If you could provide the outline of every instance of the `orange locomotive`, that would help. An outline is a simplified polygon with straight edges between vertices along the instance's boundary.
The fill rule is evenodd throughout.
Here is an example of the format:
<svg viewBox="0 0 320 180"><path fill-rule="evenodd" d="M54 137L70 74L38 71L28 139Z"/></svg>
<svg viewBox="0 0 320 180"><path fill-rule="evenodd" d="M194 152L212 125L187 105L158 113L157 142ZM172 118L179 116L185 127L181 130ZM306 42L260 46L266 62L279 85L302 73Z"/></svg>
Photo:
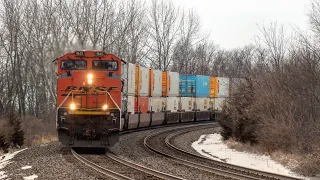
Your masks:
<svg viewBox="0 0 320 180"><path fill-rule="evenodd" d="M121 114L122 94L123 82L121 78L122 60L111 54L107 54L101 51L77 51L73 53L68 53L62 56L57 59L58 72L57 89L57 128L59 141L63 144L72 147L103 147L114 144L118 140L121 123Z"/></svg>

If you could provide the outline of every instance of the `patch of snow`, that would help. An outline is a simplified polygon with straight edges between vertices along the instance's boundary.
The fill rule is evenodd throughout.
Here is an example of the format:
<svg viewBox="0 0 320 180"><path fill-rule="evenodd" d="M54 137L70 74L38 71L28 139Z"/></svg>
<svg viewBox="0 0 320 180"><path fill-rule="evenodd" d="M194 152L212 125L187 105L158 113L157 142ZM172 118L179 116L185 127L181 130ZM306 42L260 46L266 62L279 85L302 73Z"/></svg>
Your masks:
<svg viewBox="0 0 320 180"><path fill-rule="evenodd" d="M14 156L20 152L21 152L27 148L23 149L22 149L18 151L16 151L12 153L8 153L1 156L0 157L0 169L3 169L6 165L10 163L10 161L8 161L14 157Z"/></svg>
<svg viewBox="0 0 320 180"><path fill-rule="evenodd" d="M208 135L203 135L196 141L192 143L192 147L199 153L202 155L212 159L232 164L254 169L280 174L302 178L302 177L297 175L291 171L287 168L276 162L272 160L270 156L261 155L253 154L245 152L240 152L230 148L226 145L224 143L220 134L210 134Z"/></svg>
<svg viewBox="0 0 320 180"><path fill-rule="evenodd" d="M22 149L18 151L16 151L12 153L8 153L1 156L0 157L0 170L4 168L4 167L12 162L8 161L14 157L14 156L20 152L21 152L27 148L23 149ZM4 179L7 178L7 175L5 175L5 171L0 171L0 179Z"/></svg>
<svg viewBox="0 0 320 180"><path fill-rule="evenodd" d="M22 178L25 180L33 180L37 178L38 178L38 176L34 174L33 175L25 177Z"/></svg>
<svg viewBox="0 0 320 180"><path fill-rule="evenodd" d="M20 169L24 169L23 170L32 168L32 166L25 166Z"/></svg>
<svg viewBox="0 0 320 180"><path fill-rule="evenodd" d="M8 176L6 174L5 176L5 171L0 171L0 179L4 179Z"/></svg>

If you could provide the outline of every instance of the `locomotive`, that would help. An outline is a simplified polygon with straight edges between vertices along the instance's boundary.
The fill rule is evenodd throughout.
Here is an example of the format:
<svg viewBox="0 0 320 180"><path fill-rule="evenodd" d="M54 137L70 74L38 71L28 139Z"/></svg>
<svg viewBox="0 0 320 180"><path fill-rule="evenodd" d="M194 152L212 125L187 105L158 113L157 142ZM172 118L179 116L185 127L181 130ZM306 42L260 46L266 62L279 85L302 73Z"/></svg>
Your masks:
<svg viewBox="0 0 320 180"><path fill-rule="evenodd" d="M112 54L109 54L102 51L96 51L83 50L68 53L56 59L57 64L57 112L56 123L58 139L63 145L71 147L103 147L112 146L118 141L120 132L125 130L146 127L194 121L209 120L214 120L221 110L233 88L234 82L238 82L239 79L224 78L195 75L182 75L176 72L165 72L128 63Z"/></svg>
<svg viewBox="0 0 320 180"><path fill-rule="evenodd" d="M63 144L72 147L103 147L114 144L118 140L121 124L120 119L122 115L121 107L122 105L122 92L123 82L121 78L121 68L124 61L111 54L107 54L101 51L74 51L76 52L66 54L58 58L56 62L58 68L57 77L57 123L58 139Z"/></svg>

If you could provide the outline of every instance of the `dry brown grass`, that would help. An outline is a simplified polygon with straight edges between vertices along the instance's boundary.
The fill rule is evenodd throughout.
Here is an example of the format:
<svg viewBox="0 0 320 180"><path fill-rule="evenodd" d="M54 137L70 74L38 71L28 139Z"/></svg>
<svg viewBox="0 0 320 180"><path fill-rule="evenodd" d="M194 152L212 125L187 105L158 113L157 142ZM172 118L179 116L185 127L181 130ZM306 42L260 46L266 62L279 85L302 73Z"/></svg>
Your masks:
<svg viewBox="0 0 320 180"><path fill-rule="evenodd" d="M36 118L31 116L21 117L21 127L24 132L24 138L25 138L23 147L27 147L34 146L54 141L57 141L56 131L55 126L55 122L54 118L42 119ZM8 124L8 119L0 119L0 126L6 136L6 139L9 140L12 132L12 128Z"/></svg>

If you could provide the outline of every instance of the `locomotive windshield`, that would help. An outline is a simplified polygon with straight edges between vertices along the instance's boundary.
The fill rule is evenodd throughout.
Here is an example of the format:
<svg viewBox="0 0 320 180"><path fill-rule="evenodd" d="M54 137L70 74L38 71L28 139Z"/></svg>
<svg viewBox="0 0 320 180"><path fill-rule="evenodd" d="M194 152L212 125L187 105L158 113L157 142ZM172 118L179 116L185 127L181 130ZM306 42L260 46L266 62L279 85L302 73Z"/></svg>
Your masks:
<svg viewBox="0 0 320 180"><path fill-rule="evenodd" d="M93 60L92 69L107 70L115 71L118 70L118 62L113 60Z"/></svg>
<svg viewBox="0 0 320 180"><path fill-rule="evenodd" d="M85 60L62 60L61 63L61 69L64 70L83 70L87 69L87 61Z"/></svg>

